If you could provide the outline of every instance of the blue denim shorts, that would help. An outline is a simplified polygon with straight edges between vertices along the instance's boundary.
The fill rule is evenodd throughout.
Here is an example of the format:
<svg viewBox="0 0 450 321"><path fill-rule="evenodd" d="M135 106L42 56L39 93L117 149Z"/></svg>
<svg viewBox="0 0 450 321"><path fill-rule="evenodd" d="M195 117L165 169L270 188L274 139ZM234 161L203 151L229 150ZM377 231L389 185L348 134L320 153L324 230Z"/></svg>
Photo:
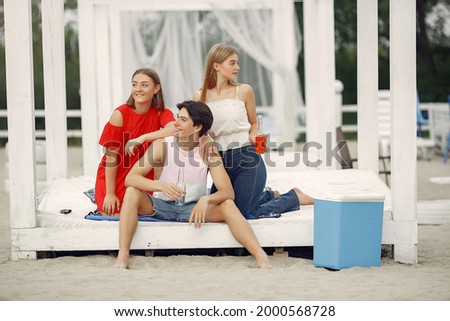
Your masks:
<svg viewBox="0 0 450 321"><path fill-rule="evenodd" d="M153 210L156 212L152 215L148 215L151 217L157 219L171 221L188 222L192 211L196 204L196 202L192 202L181 206L176 205L174 201L167 201L156 198L153 195L147 194L151 200L153 204Z"/></svg>

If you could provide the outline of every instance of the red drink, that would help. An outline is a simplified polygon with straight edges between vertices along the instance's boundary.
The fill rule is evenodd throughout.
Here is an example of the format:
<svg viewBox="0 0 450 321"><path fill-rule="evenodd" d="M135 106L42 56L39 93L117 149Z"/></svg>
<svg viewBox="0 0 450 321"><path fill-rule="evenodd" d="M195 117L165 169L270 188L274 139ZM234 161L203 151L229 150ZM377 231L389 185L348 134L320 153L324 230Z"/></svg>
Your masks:
<svg viewBox="0 0 450 321"><path fill-rule="evenodd" d="M267 136L264 132L263 129L263 125L262 116L258 114L257 118L258 126L258 130L255 139L256 154L264 154L266 151L266 142Z"/></svg>
<svg viewBox="0 0 450 321"><path fill-rule="evenodd" d="M266 140L267 136L264 134L259 134L255 137L256 153L260 154L264 154L266 151Z"/></svg>

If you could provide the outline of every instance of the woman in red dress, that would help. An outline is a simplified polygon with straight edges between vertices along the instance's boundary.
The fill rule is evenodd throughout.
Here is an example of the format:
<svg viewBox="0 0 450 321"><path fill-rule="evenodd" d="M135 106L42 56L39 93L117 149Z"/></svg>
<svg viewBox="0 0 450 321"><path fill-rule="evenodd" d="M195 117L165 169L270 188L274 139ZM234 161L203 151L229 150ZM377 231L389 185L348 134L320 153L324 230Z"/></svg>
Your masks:
<svg viewBox="0 0 450 321"><path fill-rule="evenodd" d="M98 209L101 215L119 215L121 205L126 188L124 182L129 171L139 159L154 140L173 135L177 132L174 125L175 120L173 114L165 105L159 76L155 71L149 68L143 68L135 71L132 77L132 85L131 94L127 102L114 110L109 121L105 126L99 142L105 149L105 153L98 167L95 186L95 197ZM153 170L146 176L153 180ZM133 138L133 146L125 145Z"/></svg>

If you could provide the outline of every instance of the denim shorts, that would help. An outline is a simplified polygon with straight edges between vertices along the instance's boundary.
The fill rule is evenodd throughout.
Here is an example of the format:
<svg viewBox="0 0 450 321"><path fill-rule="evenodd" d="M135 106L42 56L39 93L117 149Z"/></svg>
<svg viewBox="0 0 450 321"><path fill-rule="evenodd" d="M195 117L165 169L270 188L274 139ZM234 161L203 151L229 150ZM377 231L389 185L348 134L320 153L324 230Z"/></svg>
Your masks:
<svg viewBox="0 0 450 321"><path fill-rule="evenodd" d="M188 222L192 211L196 204L196 202L192 202L181 206L176 205L174 201L165 201L154 197L153 195L147 194L151 200L153 204L153 210L156 212L152 215L148 215L151 217L157 219L171 221Z"/></svg>

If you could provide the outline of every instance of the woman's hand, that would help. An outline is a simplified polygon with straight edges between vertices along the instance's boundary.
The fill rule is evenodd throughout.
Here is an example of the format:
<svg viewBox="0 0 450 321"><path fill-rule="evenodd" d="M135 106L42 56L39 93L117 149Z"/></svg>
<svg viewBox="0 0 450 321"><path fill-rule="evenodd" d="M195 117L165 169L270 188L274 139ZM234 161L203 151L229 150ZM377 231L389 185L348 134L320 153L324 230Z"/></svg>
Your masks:
<svg viewBox="0 0 450 321"><path fill-rule="evenodd" d="M200 138L200 143L199 152L202 157L203 161L206 165L209 165L213 160L214 156L219 156L220 158L220 155L214 141L208 133Z"/></svg>
<svg viewBox="0 0 450 321"><path fill-rule="evenodd" d="M120 206L120 202L116 195L112 193L107 193L104 198L102 212L108 214L106 215L110 216L114 215L117 212L119 212Z"/></svg>
<svg viewBox="0 0 450 321"><path fill-rule="evenodd" d="M175 126L176 122L174 121L169 123L162 129L161 130L161 138L172 136L173 136L179 132L179 128L178 130Z"/></svg>
<svg viewBox="0 0 450 321"><path fill-rule="evenodd" d="M256 145L256 132L253 132L249 134L249 139L252 145Z"/></svg>
<svg viewBox="0 0 450 321"><path fill-rule="evenodd" d="M143 135L136 138L132 139L131 139L127 142L124 151L127 156L128 155L134 156L134 149L139 146L143 144L145 141L145 137L144 139Z"/></svg>
<svg viewBox="0 0 450 321"><path fill-rule="evenodd" d="M124 149L125 154L134 156L134 149L139 146L144 144L146 140L147 141L152 141L170 136L173 136L180 131L175 127L175 121L169 123L163 128L157 131L145 134L133 139L130 139L127 143Z"/></svg>

